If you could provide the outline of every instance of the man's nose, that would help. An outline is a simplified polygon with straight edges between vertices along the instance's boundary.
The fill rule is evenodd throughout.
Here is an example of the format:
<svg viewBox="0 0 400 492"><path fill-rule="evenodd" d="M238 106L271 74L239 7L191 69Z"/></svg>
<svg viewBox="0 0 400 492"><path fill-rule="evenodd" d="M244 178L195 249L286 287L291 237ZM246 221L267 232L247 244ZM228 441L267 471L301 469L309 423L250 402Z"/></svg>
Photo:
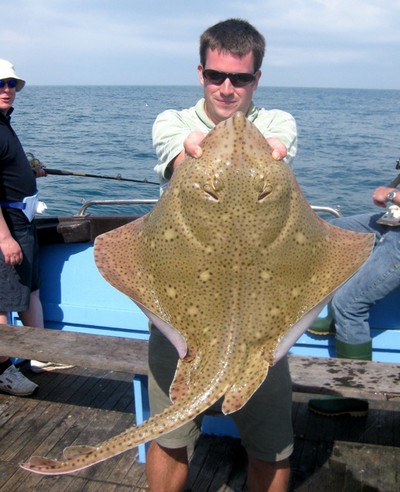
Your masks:
<svg viewBox="0 0 400 492"><path fill-rule="evenodd" d="M231 82L229 78L226 78L224 82L222 83L220 87L220 91L225 94L230 94L234 92L234 87Z"/></svg>

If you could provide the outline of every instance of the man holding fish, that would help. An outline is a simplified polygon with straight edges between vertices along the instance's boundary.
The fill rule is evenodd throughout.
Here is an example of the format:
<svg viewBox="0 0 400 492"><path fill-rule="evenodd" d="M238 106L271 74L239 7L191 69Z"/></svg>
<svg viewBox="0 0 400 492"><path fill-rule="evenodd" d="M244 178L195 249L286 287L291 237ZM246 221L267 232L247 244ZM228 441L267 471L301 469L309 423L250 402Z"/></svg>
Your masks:
<svg viewBox="0 0 400 492"><path fill-rule="evenodd" d="M203 33L200 40L200 63L198 67L199 80L204 90L204 97L194 107L181 111L168 110L159 115L153 127L153 142L159 161L155 169L160 176L162 187L167 186L172 173L188 155L198 158L202 152L200 145L206 134L216 125L240 111L257 126L273 149L273 157L278 160L284 159L287 164L291 163L297 151L297 134L295 121L291 115L283 111L259 109L255 106L252 99L261 77L261 66L265 49L265 39L249 22L238 19L230 19L212 26ZM289 457L293 449L293 440L291 418L291 384L287 361L285 357L269 370L267 379L243 409L233 414L249 458L248 483L249 491L283 491L287 489L290 475ZM196 420L152 442L148 453L146 471L151 491L182 491L188 478L188 461L187 448L199 435L199 422ZM168 392L174 373L178 357L174 348L156 328L152 325L150 341L150 366L151 372L149 380L151 409L154 415L170 404Z"/></svg>

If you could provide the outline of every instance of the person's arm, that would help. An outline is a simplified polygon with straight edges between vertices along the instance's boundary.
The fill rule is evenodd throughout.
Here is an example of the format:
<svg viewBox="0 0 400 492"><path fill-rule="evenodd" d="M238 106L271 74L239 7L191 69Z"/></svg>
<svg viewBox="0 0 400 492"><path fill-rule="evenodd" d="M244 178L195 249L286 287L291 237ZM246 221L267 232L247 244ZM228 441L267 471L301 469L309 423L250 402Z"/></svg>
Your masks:
<svg viewBox="0 0 400 492"><path fill-rule="evenodd" d="M207 134L196 131L191 133L178 112L172 111L167 111L158 116L153 127L153 142L159 162L155 168L156 172L165 179L170 179L173 172L183 161L187 155L197 158L201 157L202 153L201 143ZM286 163L290 164L296 154L297 148L297 132L295 120L290 114L282 111L272 111L273 118L269 114L261 124L261 128L257 125L266 138L269 144L273 149L272 157L277 160L285 159Z"/></svg>
<svg viewBox="0 0 400 492"><path fill-rule="evenodd" d="M12 236L3 215L1 208L0 209L0 249L4 257L5 263L11 265L17 265L21 263L23 258L23 254L19 244Z"/></svg>
<svg viewBox="0 0 400 492"><path fill-rule="evenodd" d="M39 167L41 168L38 168L33 171L35 176L35 178L44 177L48 176L47 175L46 171L44 167Z"/></svg>
<svg viewBox="0 0 400 492"><path fill-rule="evenodd" d="M205 133L197 132L191 132L188 136L183 143L184 149L171 161L170 165L172 172L181 164L188 155L197 159L203 154L203 150L201 147L201 143L207 135ZM272 156L276 161L280 161L287 155L287 151L286 146L278 139L273 137L266 139L269 144L273 149Z"/></svg>
<svg viewBox="0 0 400 492"><path fill-rule="evenodd" d="M173 172L175 163L178 165L184 158L185 153L184 142L186 138L190 135L191 131L181 116L179 112L172 110L167 110L160 114L156 119L153 125L152 134L153 145L157 156L158 162L154 169L162 180L169 180Z"/></svg>
<svg viewBox="0 0 400 492"><path fill-rule="evenodd" d="M267 110L263 109L259 111L257 119L254 122L261 132L265 137L270 145L273 149L273 158L277 160L283 159L290 166L297 152L297 128L295 120L291 114L280 110Z"/></svg>
<svg viewBox="0 0 400 492"><path fill-rule="evenodd" d="M188 136L183 143L184 149L170 162L168 166L172 172L182 163L187 156L197 158L201 157L203 150L202 152L201 144L206 136L206 134L199 132L191 132Z"/></svg>
<svg viewBox="0 0 400 492"><path fill-rule="evenodd" d="M191 132L184 141L184 148L168 165L172 173L183 161L188 156L196 158L201 157L203 150L202 152L201 144L206 136L206 134L199 132ZM276 160L281 160L286 157L287 153L286 146L277 138L272 137L266 139L273 150L272 157Z"/></svg>
<svg viewBox="0 0 400 492"><path fill-rule="evenodd" d="M373 200L375 205L384 208L391 204L395 205L400 206L400 190L396 189L396 188L380 186L381 187L376 188L373 194ZM389 201L387 197L390 192L396 192L395 196Z"/></svg>
<svg viewBox="0 0 400 492"><path fill-rule="evenodd" d="M271 137L266 139L273 150L272 155L272 157L276 160L280 160L284 159L287 155L287 148L283 142L277 138L273 137Z"/></svg>

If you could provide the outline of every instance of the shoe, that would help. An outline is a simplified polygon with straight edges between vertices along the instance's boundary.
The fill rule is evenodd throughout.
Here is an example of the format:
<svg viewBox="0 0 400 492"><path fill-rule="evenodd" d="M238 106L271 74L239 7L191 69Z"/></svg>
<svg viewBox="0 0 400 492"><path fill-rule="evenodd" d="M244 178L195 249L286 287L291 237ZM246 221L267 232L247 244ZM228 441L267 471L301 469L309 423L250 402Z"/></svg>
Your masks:
<svg viewBox="0 0 400 492"><path fill-rule="evenodd" d="M13 365L10 365L0 376L0 390L9 394L19 396L27 396L32 394L38 387L38 385L27 378Z"/></svg>
<svg viewBox="0 0 400 492"><path fill-rule="evenodd" d="M322 415L332 417L337 416L348 415L352 417L362 417L367 415L369 406L367 400L357 399L358 398L335 397L330 398L312 399L308 401L308 408L313 412Z"/></svg>
<svg viewBox="0 0 400 492"><path fill-rule="evenodd" d="M372 340L363 343L357 344L352 344L344 342L336 338L335 342L336 346L336 358L344 358L356 360L363 360L372 361Z"/></svg>
<svg viewBox="0 0 400 492"><path fill-rule="evenodd" d="M35 360L31 360L30 363L30 368L32 372L37 373L49 372L50 371L68 369L74 367L73 365L64 364L51 362L44 362Z"/></svg>
<svg viewBox="0 0 400 492"><path fill-rule="evenodd" d="M325 336L332 335L336 334L336 331L334 322L332 320L328 325L325 320L320 320L318 319L306 330L310 333L314 335Z"/></svg>

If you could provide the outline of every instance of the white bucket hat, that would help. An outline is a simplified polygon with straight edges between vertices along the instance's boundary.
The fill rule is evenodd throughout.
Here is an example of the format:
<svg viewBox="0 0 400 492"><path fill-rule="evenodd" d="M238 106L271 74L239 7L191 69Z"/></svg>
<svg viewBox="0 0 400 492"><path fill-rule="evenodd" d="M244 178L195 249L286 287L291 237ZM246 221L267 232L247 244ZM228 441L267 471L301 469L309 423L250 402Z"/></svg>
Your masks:
<svg viewBox="0 0 400 492"><path fill-rule="evenodd" d="M17 82L16 90L17 92L21 90L24 86L26 81L16 75L14 66L9 61L2 59L0 59L0 80L9 79L15 79Z"/></svg>

